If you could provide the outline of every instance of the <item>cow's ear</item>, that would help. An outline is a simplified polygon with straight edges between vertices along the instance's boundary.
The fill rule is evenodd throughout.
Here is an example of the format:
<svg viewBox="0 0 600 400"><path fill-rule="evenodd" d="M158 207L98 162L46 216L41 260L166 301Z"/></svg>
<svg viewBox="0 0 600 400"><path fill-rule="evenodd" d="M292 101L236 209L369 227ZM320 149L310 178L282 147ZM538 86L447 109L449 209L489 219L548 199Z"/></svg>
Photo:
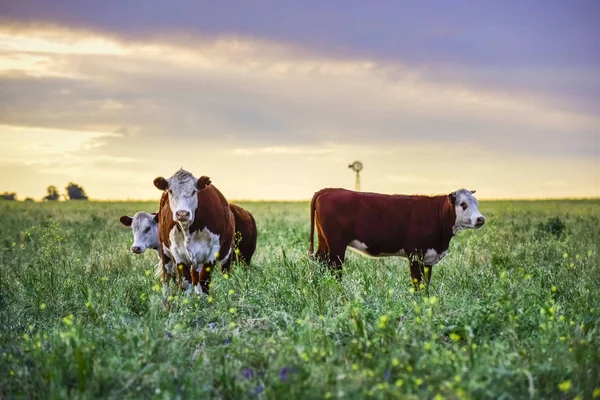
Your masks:
<svg viewBox="0 0 600 400"><path fill-rule="evenodd" d="M454 206L456 203L456 192L451 192L453 193L448 194L448 199L450 203Z"/></svg>
<svg viewBox="0 0 600 400"><path fill-rule="evenodd" d="M161 177L157 177L153 182L155 186L156 187L160 190L167 190L168 188L168 182L165 178Z"/></svg>
<svg viewBox="0 0 600 400"><path fill-rule="evenodd" d="M155 223L158 223L159 220L158 213L153 213L152 216L153 214L153 219Z"/></svg>
<svg viewBox="0 0 600 400"><path fill-rule="evenodd" d="M120 218L120 222L124 225L128 227L130 227L132 224L132 218L128 216L121 216Z"/></svg>
<svg viewBox="0 0 600 400"><path fill-rule="evenodd" d="M197 180L196 187L198 191L200 191L204 189L208 186L211 185L211 181L209 177L205 176L202 176Z"/></svg>
<svg viewBox="0 0 600 400"><path fill-rule="evenodd" d="M475 194L476 192L476 190L470 190L471 194Z"/></svg>

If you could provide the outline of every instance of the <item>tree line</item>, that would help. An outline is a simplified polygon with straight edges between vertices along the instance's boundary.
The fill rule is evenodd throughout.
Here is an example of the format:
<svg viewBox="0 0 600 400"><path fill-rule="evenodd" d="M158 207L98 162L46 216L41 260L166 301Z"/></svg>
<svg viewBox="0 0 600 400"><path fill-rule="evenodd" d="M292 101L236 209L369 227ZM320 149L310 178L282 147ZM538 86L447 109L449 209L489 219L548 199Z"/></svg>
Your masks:
<svg viewBox="0 0 600 400"><path fill-rule="evenodd" d="M47 187L46 191L46 195L41 199L44 201L58 201L61 197L67 200L88 200L88 197L84 189L79 185L70 181L69 183L65 188L65 193L61 194L56 186L52 185ZM0 200L6 200L13 201L17 200L17 194L14 192L5 192L0 194ZM26 197L24 201L34 201L34 199L30 197Z"/></svg>

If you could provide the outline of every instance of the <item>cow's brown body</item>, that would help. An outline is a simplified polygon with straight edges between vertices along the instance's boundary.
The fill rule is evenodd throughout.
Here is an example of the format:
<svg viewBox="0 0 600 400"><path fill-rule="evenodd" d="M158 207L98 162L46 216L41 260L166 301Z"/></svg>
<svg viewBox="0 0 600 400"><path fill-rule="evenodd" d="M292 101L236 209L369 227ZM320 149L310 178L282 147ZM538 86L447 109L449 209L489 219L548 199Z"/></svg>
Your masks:
<svg viewBox="0 0 600 400"><path fill-rule="evenodd" d="M314 194L311 203L310 253L313 253L314 230L316 225L318 240L318 248L315 256L328 262L333 269L340 273L345 256L346 247L352 242L364 245L364 253L371 256L398 255L407 257L410 261L410 268L413 282L420 284L423 270L429 283L432 263L424 263L424 256L428 251L443 255L447 252L451 238L456 217L455 207L450 201L447 195L431 197L422 196L389 195L355 192L343 189L324 189Z"/></svg>
<svg viewBox="0 0 600 400"><path fill-rule="evenodd" d="M257 228L253 215L242 207L233 203L229 203L230 210L233 214L235 222L235 229L236 233L235 246L239 252L234 253L237 260L248 265L250 262L256 248L257 238Z"/></svg>
<svg viewBox="0 0 600 400"><path fill-rule="evenodd" d="M233 250L235 231L235 221L228 202L218 189L208 183L207 187L197 192L198 202L193 223L189 228L190 234L207 228L211 232L219 235L220 245L220 252L217 262L229 257L221 264L222 271L228 271L234 254ZM165 191L161 198L159 214L159 250L163 263L165 258L163 254L162 244L171 247L170 232L174 229L182 229L173 219L173 213L170 207L167 193ZM183 288L183 277L194 286L199 283L203 292L208 293L211 275L215 263L204 264L199 272L190 265L177 264L178 282Z"/></svg>

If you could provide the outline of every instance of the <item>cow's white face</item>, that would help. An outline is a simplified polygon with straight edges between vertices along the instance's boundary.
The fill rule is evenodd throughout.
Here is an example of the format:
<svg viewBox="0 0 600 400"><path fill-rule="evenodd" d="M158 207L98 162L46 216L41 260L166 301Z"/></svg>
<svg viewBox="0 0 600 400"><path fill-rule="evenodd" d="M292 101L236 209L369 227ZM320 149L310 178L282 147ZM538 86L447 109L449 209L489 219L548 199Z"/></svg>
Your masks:
<svg viewBox="0 0 600 400"><path fill-rule="evenodd" d="M485 219L478 209L478 200L472 195L476 192L465 189L461 189L450 194L449 197L450 201L454 204L456 212L456 220L453 228L454 232L464 229L473 228L479 228L483 226L485 222Z"/></svg>
<svg viewBox="0 0 600 400"><path fill-rule="evenodd" d="M197 179L190 173L180 168L171 178L167 179L160 177L155 179L154 183L157 188L168 191L169 205L173 213L173 220L177 222L184 229L188 227L194 222L195 212L198 206L198 191L202 190L211 183L208 177L203 177Z"/></svg>
<svg viewBox="0 0 600 400"><path fill-rule="evenodd" d="M158 216L156 213L152 214L142 211L140 211L132 217L127 216L123 216L119 219L124 226L131 226L134 238L134 242L131 247L131 251L136 254L143 254L147 248L158 249L159 244L158 235Z"/></svg>

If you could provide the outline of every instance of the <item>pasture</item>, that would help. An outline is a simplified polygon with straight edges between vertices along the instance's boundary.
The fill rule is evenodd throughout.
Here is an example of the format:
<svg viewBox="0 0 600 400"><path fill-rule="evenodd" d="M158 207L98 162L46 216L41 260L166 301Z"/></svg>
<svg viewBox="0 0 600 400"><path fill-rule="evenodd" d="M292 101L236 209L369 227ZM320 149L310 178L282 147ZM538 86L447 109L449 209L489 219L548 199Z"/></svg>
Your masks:
<svg viewBox="0 0 600 400"><path fill-rule="evenodd" d="M525 399L589 399L600 395L600 200L571 201L480 201L480 209L488 221L482 229L461 232L452 240L448 256L434 268L428 297L422 290L412 294L407 260L400 258L370 259L349 252L340 283L321 265L307 258L309 227L308 203L240 203L256 217L259 235L257 251L249 269L234 266L231 275L214 274L210 296L184 295L172 286L164 295L161 283L152 273L159 258L150 250L140 257L129 252L133 235L117 221L119 216L141 210L156 211L157 203L106 203L96 202L0 203L0 398L145 398L168 399L242 398L275 399L308 398Z"/></svg>

